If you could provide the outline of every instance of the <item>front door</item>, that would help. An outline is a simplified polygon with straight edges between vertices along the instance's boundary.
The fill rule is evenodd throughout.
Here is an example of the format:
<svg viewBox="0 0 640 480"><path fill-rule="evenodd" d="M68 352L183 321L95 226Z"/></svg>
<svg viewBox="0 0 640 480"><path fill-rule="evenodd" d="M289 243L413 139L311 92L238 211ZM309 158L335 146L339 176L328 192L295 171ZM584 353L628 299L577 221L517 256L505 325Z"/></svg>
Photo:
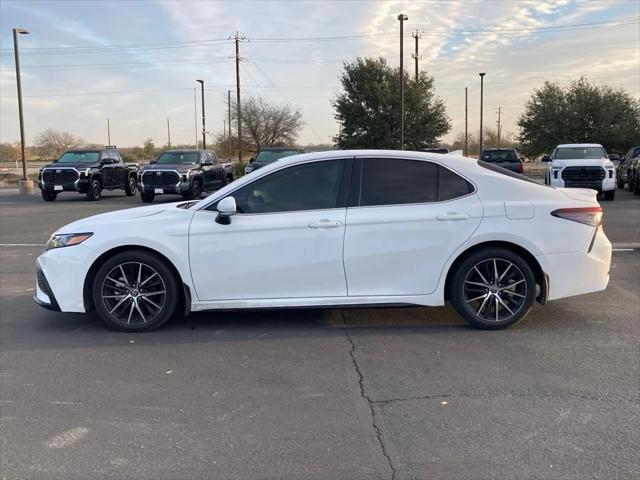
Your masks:
<svg viewBox="0 0 640 480"><path fill-rule="evenodd" d="M346 211L346 174L349 170L350 159L331 159L284 167L237 189L230 194L237 200L238 212L227 226L217 223L215 203L195 214L190 227L189 256L193 280L198 298L205 301L222 300L327 297L346 296L347 292L342 256Z"/></svg>
<svg viewBox="0 0 640 480"><path fill-rule="evenodd" d="M424 295L433 292L437 287L443 267L450 256L476 229L482 217L482 206L473 191L473 186L463 178L445 167L429 161L386 158L364 158L357 161L347 215L344 254L349 296L365 296Z"/></svg>

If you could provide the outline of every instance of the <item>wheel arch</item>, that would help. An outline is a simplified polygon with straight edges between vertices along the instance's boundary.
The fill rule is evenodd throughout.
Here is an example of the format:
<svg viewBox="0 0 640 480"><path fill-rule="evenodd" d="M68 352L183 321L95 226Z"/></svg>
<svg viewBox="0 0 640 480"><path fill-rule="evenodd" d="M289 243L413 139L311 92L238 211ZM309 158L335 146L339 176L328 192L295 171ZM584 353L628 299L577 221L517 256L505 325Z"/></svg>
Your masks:
<svg viewBox="0 0 640 480"><path fill-rule="evenodd" d="M454 273L462 261L470 255L480 250L487 248L504 248L513 252L521 256L533 270L536 283L539 287L539 292L536 298L537 301L542 304L546 303L548 292L548 278L534 255L525 248L515 243L507 241L486 241L470 246L459 254L451 264L446 275L444 291L444 299L449 301L451 284Z"/></svg>
<svg viewBox="0 0 640 480"><path fill-rule="evenodd" d="M90 178L90 182L94 180L98 180L102 186L104 182L103 181L102 173L100 172L96 172L92 174Z"/></svg>
<svg viewBox="0 0 640 480"><path fill-rule="evenodd" d="M185 283L177 268L171 260L160 252L152 248L134 244L115 247L103 253L93 262L86 275L83 284L83 300L85 311L89 312L95 308L93 303L92 292L92 282L99 268L112 256L123 252L140 251L148 253L158 257L165 262L182 287L182 291L179 299L180 305L186 315L190 313L191 303L191 294L189 286Z"/></svg>

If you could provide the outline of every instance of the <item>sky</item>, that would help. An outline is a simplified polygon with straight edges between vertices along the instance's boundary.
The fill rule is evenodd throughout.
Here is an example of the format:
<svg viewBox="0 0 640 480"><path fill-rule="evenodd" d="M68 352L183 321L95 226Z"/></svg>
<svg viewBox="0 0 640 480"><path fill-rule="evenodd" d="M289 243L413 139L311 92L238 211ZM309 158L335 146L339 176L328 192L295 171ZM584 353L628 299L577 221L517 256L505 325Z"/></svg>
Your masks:
<svg viewBox="0 0 640 480"><path fill-rule="evenodd" d="M412 32L419 31L419 67L434 77L437 95L444 100L453 129L442 139L449 142L464 129L464 88L468 87L469 131L477 135L479 124L479 72L486 72L484 83L484 126L495 127L497 106L502 108L503 133L517 133L517 120L531 94L547 80L566 85L583 75L594 83L623 88L640 99L640 0L593 0L291 1L141 1L129 0L57 1L1 0L0 5L0 142L19 141L19 129L12 28L24 28L31 33L19 37L27 144L31 144L38 133L50 127L69 132L89 142L107 143L107 117L111 128L111 143L122 147L139 145L149 137L158 145L167 143L167 117L171 126L172 143L193 144L200 129L200 91L193 102L197 78L205 81L207 132L222 133L226 116L228 89L235 95L235 46L230 37L239 31L241 89L243 97L259 95L272 102L301 108L305 124L299 139L300 145L330 143L338 128L330 102L340 91L339 77L343 63L359 56L382 56L394 67L399 64L399 13L405 13L404 65L408 72L414 72Z"/></svg>

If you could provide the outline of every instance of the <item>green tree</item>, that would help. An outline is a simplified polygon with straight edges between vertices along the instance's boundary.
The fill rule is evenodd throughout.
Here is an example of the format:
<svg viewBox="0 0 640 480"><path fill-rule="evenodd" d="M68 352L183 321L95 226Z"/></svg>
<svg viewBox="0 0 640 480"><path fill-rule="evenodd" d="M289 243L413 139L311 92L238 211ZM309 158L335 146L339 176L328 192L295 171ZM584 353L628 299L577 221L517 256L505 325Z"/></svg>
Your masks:
<svg viewBox="0 0 640 480"><path fill-rule="evenodd" d="M146 160L150 160L156 157L156 148L152 139L149 138L144 141L142 150L143 158Z"/></svg>
<svg viewBox="0 0 640 480"><path fill-rule="evenodd" d="M519 139L525 156L534 157L549 152L557 145L563 143L600 143L609 151L619 152L626 151L629 147L640 143L640 102L622 89L614 89L608 86L597 86L589 84L586 79L581 78L565 88L547 81L542 88L535 90L518 122L520 129Z"/></svg>
<svg viewBox="0 0 640 480"><path fill-rule="evenodd" d="M400 97L399 70L391 68L383 58L365 57L346 64L340 78L343 90L332 102L335 112L334 116L340 125L339 134L333 138L339 148L377 148L400 149ZM435 96L435 87L433 78L422 71L416 80L405 74L405 103L404 132L405 148L417 150L437 144L439 138L450 130L450 124L443 101Z"/></svg>

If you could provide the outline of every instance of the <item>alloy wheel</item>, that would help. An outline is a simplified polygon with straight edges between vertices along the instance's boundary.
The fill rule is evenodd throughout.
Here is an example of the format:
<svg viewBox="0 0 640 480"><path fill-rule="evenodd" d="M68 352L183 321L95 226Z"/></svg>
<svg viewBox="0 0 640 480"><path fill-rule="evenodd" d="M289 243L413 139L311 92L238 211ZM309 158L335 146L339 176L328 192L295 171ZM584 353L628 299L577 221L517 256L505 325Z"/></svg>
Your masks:
<svg viewBox="0 0 640 480"><path fill-rule="evenodd" d="M139 262L127 262L118 265L111 269L106 276L101 287L101 295L104 306L110 316L120 324L133 325L143 325L154 319L163 309L167 296L166 286L160 274L152 267L145 263Z"/></svg>
<svg viewBox="0 0 640 480"><path fill-rule="evenodd" d="M489 258L478 263L469 270L463 282L463 298L466 306L476 317L489 322L500 322L505 321L517 315L522 309L526 302L527 296L527 282L523 272L513 263L503 258Z"/></svg>

